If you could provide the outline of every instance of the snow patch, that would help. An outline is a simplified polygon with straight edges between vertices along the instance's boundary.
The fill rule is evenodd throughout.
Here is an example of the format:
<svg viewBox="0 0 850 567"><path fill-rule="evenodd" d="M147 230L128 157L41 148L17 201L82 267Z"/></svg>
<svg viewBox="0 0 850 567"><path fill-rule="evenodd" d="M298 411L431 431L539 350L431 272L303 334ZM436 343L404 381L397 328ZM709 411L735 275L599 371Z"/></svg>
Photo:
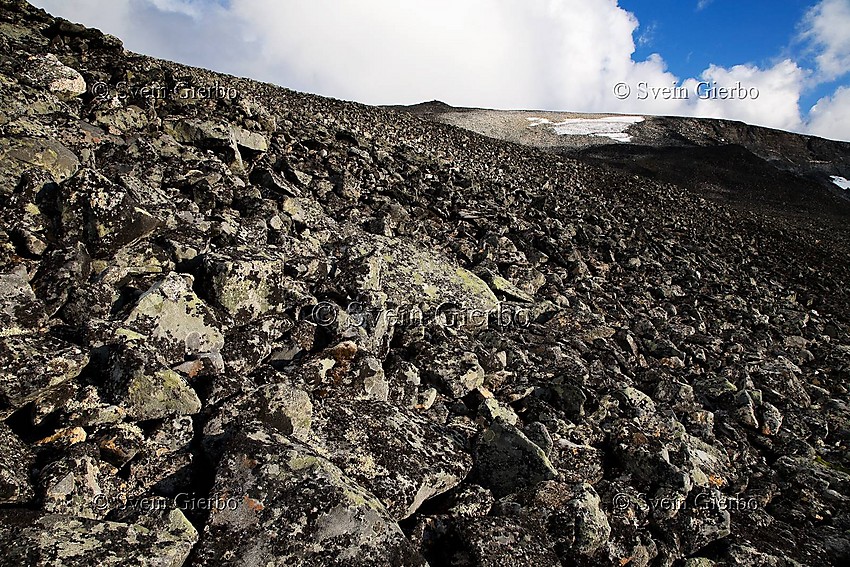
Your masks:
<svg viewBox="0 0 850 567"><path fill-rule="evenodd" d="M850 190L850 181L844 177L836 176L831 176L832 182L839 187L845 190Z"/></svg>
<svg viewBox="0 0 850 567"><path fill-rule="evenodd" d="M616 141L626 143L631 142L632 138L626 131L633 124L643 122L646 118L639 116L613 116L592 119L582 118L567 119L561 122L554 123L545 118L531 117L527 118L531 127L546 125L558 135L589 135L609 138Z"/></svg>

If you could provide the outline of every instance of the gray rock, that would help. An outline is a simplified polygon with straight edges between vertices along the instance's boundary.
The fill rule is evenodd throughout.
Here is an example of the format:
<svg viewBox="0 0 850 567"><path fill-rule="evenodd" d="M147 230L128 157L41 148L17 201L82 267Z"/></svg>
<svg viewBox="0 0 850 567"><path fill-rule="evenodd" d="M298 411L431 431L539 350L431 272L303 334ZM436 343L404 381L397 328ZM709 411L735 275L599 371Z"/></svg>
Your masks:
<svg viewBox="0 0 850 567"><path fill-rule="evenodd" d="M62 64L54 54L50 53L42 55L37 55L29 58L23 77L32 84L45 88L62 100L71 100L85 93L87 89L86 82L80 73L73 69Z"/></svg>
<svg viewBox="0 0 850 567"><path fill-rule="evenodd" d="M79 240L86 243L89 251L94 255L101 258L108 258L123 248L136 242L153 232L159 225L159 220L148 212L122 187L115 184L97 172L89 169L83 169L62 186L58 202L63 237L69 241Z"/></svg>
<svg viewBox="0 0 850 567"><path fill-rule="evenodd" d="M48 394L63 383L77 377L89 361L89 356L79 348L49 336L31 335L20 335L0 338L0 419L4 419L26 404Z"/></svg>
<svg viewBox="0 0 850 567"><path fill-rule="evenodd" d="M138 341L124 341L113 347L108 383L108 387L114 402L124 410L129 418L137 421L163 418L175 415L191 415L200 411L201 403L197 395L181 375L165 366L159 361L156 352Z"/></svg>
<svg viewBox="0 0 850 567"><path fill-rule="evenodd" d="M70 178L78 171L80 164L78 157L70 150L55 139L23 137L19 138L4 139L0 144L0 168L4 175L0 179L7 178L10 187L2 189L9 194L23 172L33 167L40 168L48 172L56 182L61 182Z"/></svg>
<svg viewBox="0 0 850 567"><path fill-rule="evenodd" d="M574 534L572 547L579 553L586 555L591 555L606 544L611 533L611 529L606 515L600 507L600 499L593 487L587 484L583 484L576 488L576 496L566 504L565 509L562 513L574 518Z"/></svg>
<svg viewBox="0 0 850 567"><path fill-rule="evenodd" d="M471 467L471 460L446 429L407 409L397 408L383 402L363 400L354 401L329 399L314 407L313 433L311 443L318 451L379 499L395 519L400 520L412 515L425 501L454 487L466 477Z"/></svg>
<svg viewBox="0 0 850 567"><path fill-rule="evenodd" d="M37 299L27 277L26 271L20 269L13 272L0 275L0 337L5 337L34 332L43 326L45 319L44 304Z"/></svg>
<svg viewBox="0 0 850 567"><path fill-rule="evenodd" d="M485 516L489 514L491 508L495 501L491 491L477 484L471 484L459 488L450 495L447 507L449 513L454 516L470 517L477 516Z"/></svg>
<svg viewBox="0 0 850 567"><path fill-rule="evenodd" d="M216 475L213 493L227 496L235 505L213 510L195 557L198 566L237 562L248 566L301 565L305 566L346 565L425 565L424 559L419 557L382 504L337 467L306 446L260 424L248 424L232 439Z"/></svg>
<svg viewBox="0 0 850 567"><path fill-rule="evenodd" d="M243 325L273 310L282 311L298 304L298 300L308 295L302 286L288 280L284 275L285 263L283 258L263 253L253 253L247 250L231 250L207 254L201 257L201 270L198 281L200 294L232 318L236 325Z"/></svg>
<svg viewBox="0 0 850 567"><path fill-rule="evenodd" d="M462 398L477 388L483 386L485 378L485 373L474 352L465 352L461 349L441 348L431 348L423 351L419 358L419 366L427 379L432 383L440 387L444 393L455 398Z"/></svg>
<svg viewBox="0 0 850 567"><path fill-rule="evenodd" d="M150 348L155 350L164 364L169 365L184 361L185 357L203 354L219 354L224 344L224 336L211 309L199 299L192 289L193 277L171 272L140 296L135 306L124 321L117 334L131 341L143 340Z"/></svg>
<svg viewBox="0 0 850 567"><path fill-rule="evenodd" d="M10 564L52 567L86 567L93 564L118 567L133 565L141 567L179 567L185 563L197 538L197 532L179 510L173 509L159 516L143 517L133 524L103 521L55 514L41 514L3 511L0 515L0 545L4 550L4 561Z"/></svg>
<svg viewBox="0 0 850 567"><path fill-rule="evenodd" d="M30 475L34 460L34 456L32 452L5 423L0 423L0 504L26 504L33 499L34 493Z"/></svg>
<svg viewBox="0 0 850 567"><path fill-rule="evenodd" d="M445 564L454 565L474 565L484 567L523 567L533 565L543 567L559 567L561 564L546 533L545 528L534 521L522 518L498 517L475 517L450 519L448 531L451 535L452 544L442 542L438 539L432 545L440 549L435 549L433 555L445 557Z"/></svg>
<svg viewBox="0 0 850 567"><path fill-rule="evenodd" d="M515 427L505 422L496 421L483 432L475 447L473 477L478 479L483 486L490 488L498 498L533 486L539 482L556 478L558 474L543 451Z"/></svg>
<svg viewBox="0 0 850 567"><path fill-rule="evenodd" d="M380 291L386 294L389 301L403 309L424 305L423 314L432 316L438 307L452 305L459 307L459 317L447 323L454 327L478 330L487 328L489 315L498 309L499 302L487 284L471 272L448 262L404 240L364 234L353 235L339 247L339 254L342 259L339 272L344 276L343 285L355 296L368 291Z"/></svg>
<svg viewBox="0 0 850 567"><path fill-rule="evenodd" d="M40 471L37 484L43 510L48 513L68 515L82 518L101 519L112 509L120 506L124 503L122 486L123 481L116 476L117 469L99 460L97 447L87 443L74 445L67 455L50 463Z"/></svg>
<svg viewBox="0 0 850 567"><path fill-rule="evenodd" d="M554 444L553 438L544 424L539 422L532 422L525 426L522 431L529 439L531 441L543 450L547 457L550 457Z"/></svg>

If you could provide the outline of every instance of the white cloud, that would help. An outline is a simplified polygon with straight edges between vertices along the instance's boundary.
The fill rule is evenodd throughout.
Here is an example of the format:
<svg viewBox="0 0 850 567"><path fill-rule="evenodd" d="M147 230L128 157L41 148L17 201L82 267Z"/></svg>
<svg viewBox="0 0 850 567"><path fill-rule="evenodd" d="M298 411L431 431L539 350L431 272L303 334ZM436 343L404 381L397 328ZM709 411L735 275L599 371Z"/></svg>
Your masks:
<svg viewBox="0 0 850 567"><path fill-rule="evenodd" d="M713 1L714 0L698 0L697 7L697 11L700 11L708 7Z"/></svg>
<svg viewBox="0 0 850 567"><path fill-rule="evenodd" d="M823 0L809 10L803 20L801 36L812 44L812 48L817 54L815 58L819 73L819 79L826 81L833 80L850 72L850 0Z"/></svg>
<svg viewBox="0 0 850 567"><path fill-rule="evenodd" d="M788 130L799 131L803 125L800 113L799 102L807 73L791 60L786 59L767 69L763 69L750 65L739 65L728 69L712 65L702 75L703 86L699 88L707 97L716 94L709 90L713 87L735 89L739 83L748 93L737 92L723 99L723 93L718 92L715 98L698 99L695 109L695 114L700 116L731 119ZM697 89L696 80L690 80L685 83L693 92ZM757 89L757 93L750 90Z"/></svg>
<svg viewBox="0 0 850 567"><path fill-rule="evenodd" d="M748 64L726 68L711 66L698 78L731 88L739 80L748 88L759 88L759 100L697 100L692 90L698 79L682 79L669 72L660 54L639 62L634 59L635 38L652 31L639 28L638 20L614 0L433 0L428 1L366 0L352 1L329 0L215 0L34 0L53 13L97 27L121 37L130 50L280 84L295 89L374 104L403 104L438 99L460 106L704 116L734 119L784 129L805 130L808 126L799 108L800 97L816 75L845 71L848 59L847 26L840 28L850 0L824 0L806 16L802 33L817 50L818 73L807 72L792 60L783 60L763 69ZM619 82L657 86L685 85L691 89L691 99L617 100L612 89ZM834 117L843 112L835 102L830 112ZM848 128L832 136L850 139ZM830 103L822 100L820 115Z"/></svg>
<svg viewBox="0 0 850 567"><path fill-rule="evenodd" d="M850 132L850 87L840 87L832 96L823 98L811 109L808 129L812 134L831 139L847 140Z"/></svg>

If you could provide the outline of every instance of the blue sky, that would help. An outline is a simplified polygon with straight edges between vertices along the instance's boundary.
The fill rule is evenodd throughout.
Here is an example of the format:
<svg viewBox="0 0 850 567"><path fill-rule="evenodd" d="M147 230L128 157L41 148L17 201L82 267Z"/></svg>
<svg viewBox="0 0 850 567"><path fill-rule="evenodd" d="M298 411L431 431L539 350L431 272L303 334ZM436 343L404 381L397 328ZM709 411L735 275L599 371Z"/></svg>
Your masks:
<svg viewBox="0 0 850 567"><path fill-rule="evenodd" d="M805 46L798 38L800 25L805 15L818 2L809 0L710 0L702 3L696 0L620 0L620 6L636 15L641 25L636 35L635 59L644 59L653 53L660 53L674 74L681 77L696 77L711 64L728 67L748 62L763 67L770 66L778 57L793 56L806 61ZM808 109L824 96L835 90L834 81L809 90L801 98L801 107Z"/></svg>
<svg viewBox="0 0 850 567"><path fill-rule="evenodd" d="M850 0L166 0L30 0L53 13L120 36L129 50L338 98L374 104L407 104L436 99L458 106L691 116L723 118L850 141ZM753 96L701 98L695 95L702 80L728 89L740 84ZM666 97L664 87L683 87L689 97ZM653 97L639 96L653 88Z"/></svg>

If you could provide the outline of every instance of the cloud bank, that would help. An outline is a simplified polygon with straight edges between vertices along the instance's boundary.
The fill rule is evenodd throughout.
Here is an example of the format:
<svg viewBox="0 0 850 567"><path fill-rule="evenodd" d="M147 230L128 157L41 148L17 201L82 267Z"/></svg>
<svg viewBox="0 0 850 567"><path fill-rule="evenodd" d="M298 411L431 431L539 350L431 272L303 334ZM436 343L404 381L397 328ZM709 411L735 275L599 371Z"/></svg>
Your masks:
<svg viewBox="0 0 850 567"><path fill-rule="evenodd" d="M813 86L842 78L850 68L850 0L821 0L800 23L799 38L810 64L785 57L763 68L748 64L729 67L710 66L698 77L676 77L668 71L661 54L635 61L635 36L640 37L638 20L614 0L432 0L423 3L406 0L218 0L35 0L37 4L55 14L93 26L122 37L130 50L280 84L291 88L374 104L408 104L436 98L457 106L683 115L735 119L755 124L850 140L850 89L843 87L818 102L811 112L800 110L800 96ZM758 91L758 99L700 99L697 94L701 81L724 88L740 84ZM641 87L683 87L690 97L653 96L639 101L636 92ZM622 82L630 87L631 96L620 99L613 89Z"/></svg>

